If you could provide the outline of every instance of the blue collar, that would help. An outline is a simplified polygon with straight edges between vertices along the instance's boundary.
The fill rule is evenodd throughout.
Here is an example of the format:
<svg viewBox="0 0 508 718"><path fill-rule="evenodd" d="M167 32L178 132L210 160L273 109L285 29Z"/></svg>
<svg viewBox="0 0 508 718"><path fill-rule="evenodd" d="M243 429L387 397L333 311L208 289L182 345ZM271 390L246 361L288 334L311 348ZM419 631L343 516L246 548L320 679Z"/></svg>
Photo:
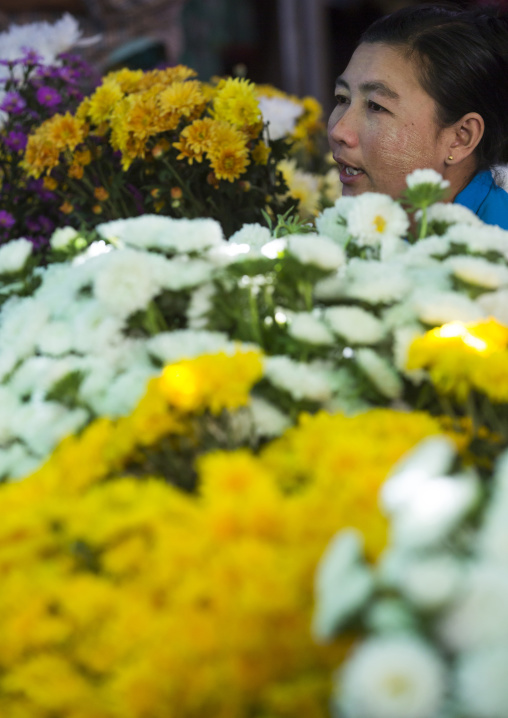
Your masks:
<svg viewBox="0 0 508 718"><path fill-rule="evenodd" d="M488 169L477 174L469 183L456 197L454 202L466 206L478 215L481 207L485 201L494 184L492 174Z"/></svg>

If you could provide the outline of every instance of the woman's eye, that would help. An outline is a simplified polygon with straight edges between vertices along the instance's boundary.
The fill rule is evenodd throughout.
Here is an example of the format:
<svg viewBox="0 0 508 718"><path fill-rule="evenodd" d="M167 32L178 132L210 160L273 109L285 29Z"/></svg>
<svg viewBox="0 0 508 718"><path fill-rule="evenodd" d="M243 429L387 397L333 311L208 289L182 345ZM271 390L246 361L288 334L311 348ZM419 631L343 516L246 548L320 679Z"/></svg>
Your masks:
<svg viewBox="0 0 508 718"><path fill-rule="evenodd" d="M347 103L349 100L347 96L343 95L335 95L335 99L337 104L339 105L343 105Z"/></svg>
<svg viewBox="0 0 508 718"><path fill-rule="evenodd" d="M384 108L380 105L372 101L369 101L368 104L369 109L373 111L374 112L380 112L385 111L385 108Z"/></svg>

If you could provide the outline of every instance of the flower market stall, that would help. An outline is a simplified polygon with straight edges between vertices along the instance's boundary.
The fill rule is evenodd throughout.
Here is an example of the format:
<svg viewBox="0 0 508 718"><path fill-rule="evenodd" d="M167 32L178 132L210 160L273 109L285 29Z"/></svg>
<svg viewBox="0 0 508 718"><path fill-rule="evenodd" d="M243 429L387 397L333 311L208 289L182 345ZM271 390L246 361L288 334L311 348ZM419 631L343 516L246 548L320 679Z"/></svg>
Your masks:
<svg viewBox="0 0 508 718"><path fill-rule="evenodd" d="M339 198L336 178L318 152L324 128L317 103L233 77L203 84L184 66L146 72L118 71L81 89L84 70L69 56L45 58L26 53L6 61L1 138L0 357L0 714L13 718L327 718L505 718L506 714L507 629L508 269L508 232L484 224L466 208L442 202L447 184L431 169L411 173L401 202L376 194Z"/></svg>

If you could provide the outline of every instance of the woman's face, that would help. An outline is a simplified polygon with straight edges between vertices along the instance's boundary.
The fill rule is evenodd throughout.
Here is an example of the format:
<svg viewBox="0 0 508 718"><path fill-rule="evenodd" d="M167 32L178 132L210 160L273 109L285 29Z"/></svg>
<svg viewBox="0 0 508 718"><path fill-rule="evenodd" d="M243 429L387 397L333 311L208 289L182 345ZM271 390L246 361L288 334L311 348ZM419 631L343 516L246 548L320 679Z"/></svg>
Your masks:
<svg viewBox="0 0 508 718"><path fill-rule="evenodd" d="M328 127L329 142L335 160L339 166L344 195L353 196L368 191L385 193L396 199L406 187L405 176L416 169L432 168L444 175L446 167L445 161L449 153L449 136L437 122L435 102L420 86L412 61L405 58L401 50L381 43L363 43L356 49L344 73L336 81L335 95L337 104L330 117Z"/></svg>

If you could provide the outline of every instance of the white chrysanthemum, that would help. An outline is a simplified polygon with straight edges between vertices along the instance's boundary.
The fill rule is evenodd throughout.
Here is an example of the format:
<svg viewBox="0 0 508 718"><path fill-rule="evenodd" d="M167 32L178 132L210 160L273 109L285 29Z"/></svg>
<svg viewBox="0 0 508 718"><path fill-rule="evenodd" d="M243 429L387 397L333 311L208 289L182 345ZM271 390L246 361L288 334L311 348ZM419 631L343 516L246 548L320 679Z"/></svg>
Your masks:
<svg viewBox="0 0 508 718"><path fill-rule="evenodd" d="M420 240L410 246L404 259L406 264L420 264L426 259L440 258L448 254L450 247L450 240L445 236L438 236L432 235Z"/></svg>
<svg viewBox="0 0 508 718"><path fill-rule="evenodd" d="M460 651L471 650L508 642L508 577L505 566L494 563L482 563L472 566L465 579L461 597L442 619L439 626L439 635L449 648Z"/></svg>
<svg viewBox="0 0 508 718"><path fill-rule="evenodd" d="M489 289L497 289L508 284L508 267L490 262L485 259L479 257L465 256L456 256L447 258L446 263L451 269L454 275L459 279L467 283Z"/></svg>
<svg viewBox="0 0 508 718"><path fill-rule="evenodd" d="M397 636L372 638L359 645L341 671L337 694L337 704L347 718L436 718L444 704L446 689L446 668L440 657L429 646L410 634Z"/></svg>
<svg viewBox="0 0 508 718"><path fill-rule="evenodd" d="M232 345L226 334L217 332L186 330L177 330L169 332L162 332L149 339L146 343L146 347L149 354L155 357L164 364L174 362L186 358L193 358L205 354L211 354L223 351L230 352Z"/></svg>
<svg viewBox="0 0 508 718"><path fill-rule="evenodd" d="M300 262L305 265L312 265L328 271L335 270L344 264L346 260L344 252L337 244L327 237L322 237L311 234L298 235L294 234L287 237L287 251L292 255Z"/></svg>
<svg viewBox="0 0 508 718"><path fill-rule="evenodd" d="M457 292L436 291L419 290L413 295L411 302L420 321L431 326L439 326L452 321L470 322L479 320L485 315L480 306L468 297Z"/></svg>
<svg viewBox="0 0 508 718"><path fill-rule="evenodd" d="M67 357L57 359L41 356L32 356L28 358L16 369L9 382L9 388L21 398L36 395L42 398L57 383L73 372L82 370L84 365L81 358L71 355Z"/></svg>
<svg viewBox="0 0 508 718"><path fill-rule="evenodd" d="M13 60L21 58L25 53L27 49L35 51L40 56L42 65L58 64L57 55L67 51L77 44L81 35L77 21L72 15L67 13L53 24L46 22L36 22L22 25L14 24L5 32L0 34L0 46L2 50L2 60ZM3 67L0 76L0 80L8 77Z"/></svg>
<svg viewBox="0 0 508 718"><path fill-rule="evenodd" d="M72 326L68 322L61 320L49 321L43 333L38 337L37 344L37 349L44 354L55 356L63 355L71 351L74 346L74 335Z"/></svg>
<svg viewBox="0 0 508 718"><path fill-rule="evenodd" d="M51 248L55 250L59 250L66 249L72 241L76 239L79 235L78 231L71 227L62 227L55 230L50 239L50 244Z"/></svg>
<svg viewBox="0 0 508 718"><path fill-rule="evenodd" d="M302 105L288 98L278 97L270 97L262 96L258 98L259 108L262 114L264 123L268 123L268 132L270 140L276 140L293 135L298 118L305 112Z"/></svg>
<svg viewBox="0 0 508 718"><path fill-rule="evenodd" d="M49 402L36 399L22 404L19 410L13 418L16 434L34 454L43 458L52 451L58 442L66 436L74 433L88 421L89 415L87 411L81 408L70 410L61 404L53 401Z"/></svg>
<svg viewBox="0 0 508 718"><path fill-rule="evenodd" d="M344 214L341 213L341 209L336 204L332 207L325 208L316 218L315 223L319 234L328 237L332 239L342 246L345 245L351 236L346 224ZM352 200L353 198L342 197L340 201L348 200Z"/></svg>
<svg viewBox="0 0 508 718"><path fill-rule="evenodd" d="M13 297L6 302L2 309L0 316L0 351L4 351L4 347L10 349L19 358L25 357L33 351L38 338L44 330L48 320L48 312L45 306L32 297L24 298Z"/></svg>
<svg viewBox="0 0 508 718"><path fill-rule="evenodd" d="M10 442L15 436L12 430L12 417L19 408L20 402L16 390L15 391L10 384L7 386L0 386L0 445Z"/></svg>
<svg viewBox="0 0 508 718"><path fill-rule="evenodd" d="M213 283L209 283L201 286L193 291L187 310L187 318L190 329L204 329L207 325L207 314L211 311L213 304L213 299L216 289Z"/></svg>
<svg viewBox="0 0 508 718"><path fill-rule="evenodd" d="M244 224L241 229L234 233L229 240L229 244L245 244L254 249L260 249L265 244L272 240L272 236L270 231L267 227L263 226L258 223L253 223L249 224Z"/></svg>
<svg viewBox="0 0 508 718"><path fill-rule="evenodd" d="M156 215L143 215L139 217L118 220L98 225L97 231L106 239L140 249L156 249L184 254L201 251L220 244L225 240L220 223L210 219L178 219Z"/></svg>
<svg viewBox="0 0 508 718"><path fill-rule="evenodd" d="M340 268L339 271L318 281L314 286L314 295L317 300L327 302L340 299L345 296L347 287L348 285L344 268Z"/></svg>
<svg viewBox="0 0 508 718"><path fill-rule="evenodd" d="M114 247L110 244L103 240L99 240L93 242L83 251L72 260L72 266L75 267L85 263L92 258L114 251Z"/></svg>
<svg viewBox="0 0 508 718"><path fill-rule="evenodd" d="M21 478L32 472L40 463L40 458L34 456L28 452L25 446L17 442L15 442L7 448L0 450L0 477L5 478Z"/></svg>
<svg viewBox="0 0 508 718"><path fill-rule="evenodd" d="M485 293L478 297L476 301L486 316L492 316L498 321L503 324L508 325L508 289L504 289L498 291Z"/></svg>
<svg viewBox="0 0 508 718"><path fill-rule="evenodd" d="M444 540L459 526L477 503L479 491L478 483L474 476L465 475L450 477L446 476L429 478L413 487L411 495L402 507L392 513L392 541L397 545L417 548L437 545Z"/></svg>
<svg viewBox="0 0 508 718"><path fill-rule="evenodd" d="M356 361L363 372L382 395L389 399L397 399L402 395L403 387L402 381L391 365L382 357L373 350L366 348L360 348L355 353Z"/></svg>
<svg viewBox="0 0 508 718"><path fill-rule="evenodd" d="M10 274L21 271L24 267L29 257L32 253L33 246L31 242L23 238L12 240L0 247L0 275L5 274Z"/></svg>
<svg viewBox="0 0 508 718"><path fill-rule="evenodd" d="M409 220L405 211L390 196L367 192L355 198L355 202L350 207L347 218L347 224L350 234L357 239L361 245L379 246L386 237L404 237L409 227Z"/></svg>
<svg viewBox="0 0 508 718"><path fill-rule="evenodd" d="M312 631L314 639L319 642L325 642L332 639L335 633L355 614L362 608L372 593L374 583L372 576L363 559L362 552L362 542L358 534L354 529L340 531L331 541L321 559L316 572L315 581L316 605L312 623Z"/></svg>
<svg viewBox="0 0 508 718"><path fill-rule="evenodd" d="M429 223L434 222L441 224L453 224L462 223L467 225L480 227L484 225L481 219L471 210L459 204L453 203L446 203L438 202L428 207L427 212L427 219ZM416 214L416 219L420 219L423 211L419 210Z"/></svg>
<svg viewBox="0 0 508 718"><path fill-rule="evenodd" d="M123 330L124 324L122 318L107 313L102 305L97 300L90 300L82 305L80 311L76 313L72 323L73 337L73 350L83 354L104 354L107 347L123 344Z"/></svg>
<svg viewBox="0 0 508 718"><path fill-rule="evenodd" d="M333 335L324 323L310 312L301 312L292 314L288 327L288 333L293 337L306 343L317 345L329 345L333 344L335 340Z"/></svg>
<svg viewBox="0 0 508 718"><path fill-rule="evenodd" d="M159 372L153 367L141 364L133 367L115 376L113 380L107 383L102 392L96 394L93 398L93 408L96 413L112 417L116 417L125 415L132 411L144 394L149 380Z"/></svg>
<svg viewBox="0 0 508 718"><path fill-rule="evenodd" d="M371 304L388 304L402 299L412 290L412 282L396 263L389 263L374 261L366 261L358 259L353 259L348 263L346 275L348 283L344 293L347 297L361 300Z"/></svg>
<svg viewBox="0 0 508 718"><path fill-rule="evenodd" d="M283 413L275 406L271 403L259 397L252 397L251 401L248 408L252 419L254 431L258 437L271 438L280 436L291 424L289 417Z"/></svg>
<svg viewBox="0 0 508 718"><path fill-rule="evenodd" d="M441 609L455 599L460 589L464 575L463 565L453 556L446 554L428 556L408 562L406 569L402 577L400 588L410 602L420 609L430 611Z"/></svg>
<svg viewBox="0 0 508 718"><path fill-rule="evenodd" d="M497 252L508 259L508 231L492 225L472 226L468 224L461 223L457 223L448 228L445 236L451 244L462 245L468 248L468 250L475 253L484 254L491 252Z"/></svg>
<svg viewBox="0 0 508 718"><path fill-rule="evenodd" d="M461 715L473 718L507 718L508 712L508 649L504 644L468 653L459 657L456 670L456 694L460 705Z"/></svg>
<svg viewBox="0 0 508 718"><path fill-rule="evenodd" d="M326 401L331 394L330 380L327 373L312 363L299 363L285 356L272 356L265 359L265 378L275 386L287 392L296 400Z"/></svg>
<svg viewBox="0 0 508 718"><path fill-rule="evenodd" d="M412 343L417 337L422 335L423 333L419 325L408 324L394 329L393 336L393 352L394 366L411 381L416 384L422 383L427 373L423 370L406 370L409 350Z"/></svg>
<svg viewBox="0 0 508 718"><path fill-rule="evenodd" d="M94 294L96 298L106 311L116 316L125 318L137 311L146 309L150 301L160 292L162 281L168 281L167 273L171 273L167 266L169 262L164 257L135 250L126 249L113 252L89 261L94 263L96 273L94 277Z"/></svg>
<svg viewBox="0 0 508 718"><path fill-rule="evenodd" d="M382 321L370 313L359 307L349 306L339 306L326 309L324 313L324 317L334 332L344 338L347 343L354 344L372 345L378 343L384 339L386 335L386 329Z"/></svg>
<svg viewBox="0 0 508 718"><path fill-rule="evenodd" d="M178 291L193 288L205 282L210 281L213 271L213 266L208 262L198 259L173 259L171 260L165 260L160 264L158 280L162 289L168 289L172 291Z"/></svg>
<svg viewBox="0 0 508 718"><path fill-rule="evenodd" d="M436 185L442 189L447 189L450 185L449 180L444 180L442 176L436 171L432 169L417 169L406 177L406 183L409 188L413 188L419 185L428 184Z"/></svg>

